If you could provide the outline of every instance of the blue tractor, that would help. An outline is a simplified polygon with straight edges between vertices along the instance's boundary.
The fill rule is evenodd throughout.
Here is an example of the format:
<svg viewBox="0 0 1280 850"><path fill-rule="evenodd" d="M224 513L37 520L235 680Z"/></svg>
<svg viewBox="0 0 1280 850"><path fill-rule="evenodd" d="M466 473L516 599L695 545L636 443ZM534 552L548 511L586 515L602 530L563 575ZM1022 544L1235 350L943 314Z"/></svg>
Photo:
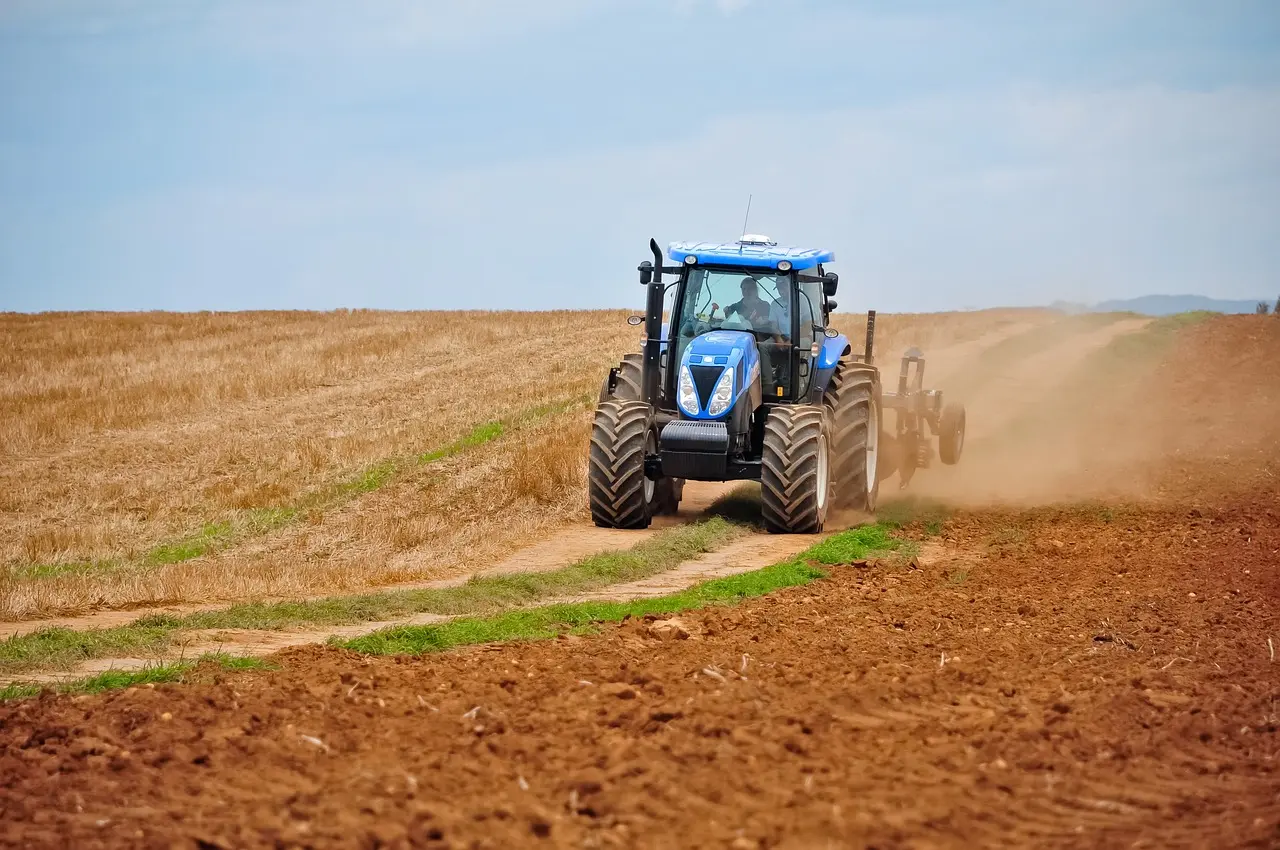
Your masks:
<svg viewBox="0 0 1280 850"><path fill-rule="evenodd" d="M839 278L824 267L835 259L832 251L780 246L766 237L747 235L733 244L671 243L667 266L657 241L649 241L654 260L639 265L640 281L647 288L646 315L628 321L646 326L642 354L627 355L603 382L590 441L589 502L594 523L607 528L646 528L655 514L676 512L685 480L760 480L765 528L778 533L820 533L833 505L874 512L881 480L898 471L903 487L917 468L930 465L934 436L943 463L957 463L963 446L966 417L962 405L943 405L941 392L923 390L924 357L913 348L903 358L896 392L884 391L873 356L875 313L869 311L864 351L855 354L848 339L828 326ZM894 432L881 430L885 408L897 412ZM668 324L663 321L665 294L675 287Z"/></svg>

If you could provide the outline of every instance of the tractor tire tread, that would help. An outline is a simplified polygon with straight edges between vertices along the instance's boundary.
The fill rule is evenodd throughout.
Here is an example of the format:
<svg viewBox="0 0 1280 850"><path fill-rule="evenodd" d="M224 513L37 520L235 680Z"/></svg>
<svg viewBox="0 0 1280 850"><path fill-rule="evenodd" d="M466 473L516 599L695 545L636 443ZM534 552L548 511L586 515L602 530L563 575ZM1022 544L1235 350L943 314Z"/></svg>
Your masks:
<svg viewBox="0 0 1280 850"><path fill-rule="evenodd" d="M874 511L877 486L867 487L866 454L871 407L877 404L877 369L865 364L850 362L840 362L823 397L832 421L832 447L833 493L836 503L841 506Z"/></svg>
<svg viewBox="0 0 1280 850"><path fill-rule="evenodd" d="M596 408L590 442L588 487L590 508L593 520L597 526L624 529L643 529L651 525L652 507L646 502L644 465L647 436L651 427L651 412L649 406L639 401L601 401Z"/></svg>
<svg viewBox="0 0 1280 850"><path fill-rule="evenodd" d="M608 393L607 378L602 388L599 398L601 402L611 400L621 401L625 400L636 401L643 401L643 386L642 382L643 366L643 355L633 353L624 355L617 369L617 381L613 394Z"/></svg>
<svg viewBox="0 0 1280 850"><path fill-rule="evenodd" d="M818 505L817 472L819 445L828 429L826 410L816 404L773 408L766 419L762 463L761 486L764 524L773 533L815 533L821 531L825 520L825 506Z"/></svg>

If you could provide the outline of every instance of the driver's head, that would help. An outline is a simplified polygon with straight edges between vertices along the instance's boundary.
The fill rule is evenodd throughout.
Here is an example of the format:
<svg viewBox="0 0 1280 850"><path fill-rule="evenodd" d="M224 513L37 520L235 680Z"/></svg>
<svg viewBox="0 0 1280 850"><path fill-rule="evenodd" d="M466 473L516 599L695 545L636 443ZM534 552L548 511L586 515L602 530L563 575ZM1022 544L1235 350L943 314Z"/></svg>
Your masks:
<svg viewBox="0 0 1280 850"><path fill-rule="evenodd" d="M745 277L741 282L741 293L744 299L754 299L758 298L758 285L755 279L751 277Z"/></svg>

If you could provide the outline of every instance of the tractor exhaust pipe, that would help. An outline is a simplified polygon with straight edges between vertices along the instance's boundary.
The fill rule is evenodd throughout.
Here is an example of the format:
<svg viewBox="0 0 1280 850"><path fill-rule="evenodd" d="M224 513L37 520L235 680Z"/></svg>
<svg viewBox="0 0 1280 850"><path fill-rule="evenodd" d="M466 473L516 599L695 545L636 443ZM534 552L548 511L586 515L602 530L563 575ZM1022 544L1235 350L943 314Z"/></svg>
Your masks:
<svg viewBox="0 0 1280 850"><path fill-rule="evenodd" d="M642 366L642 391L644 401L656 411L659 405L659 389L662 317L664 289L662 278L663 259L661 250L655 239L651 239L650 246L654 258L652 264L647 260L639 266L641 283L647 287L645 334L645 342Z"/></svg>
<svg viewBox="0 0 1280 850"><path fill-rule="evenodd" d="M876 311L869 309L867 318L864 363L873 364L873 355L876 317Z"/></svg>

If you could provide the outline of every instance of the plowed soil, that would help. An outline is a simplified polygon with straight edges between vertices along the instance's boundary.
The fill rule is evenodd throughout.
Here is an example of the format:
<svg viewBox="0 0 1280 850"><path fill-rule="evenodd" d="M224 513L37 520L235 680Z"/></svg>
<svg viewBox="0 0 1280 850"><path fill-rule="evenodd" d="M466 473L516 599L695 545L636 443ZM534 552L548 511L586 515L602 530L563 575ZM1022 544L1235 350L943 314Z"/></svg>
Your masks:
<svg viewBox="0 0 1280 850"><path fill-rule="evenodd" d="M1010 503L962 509L937 527L917 522L904 533L923 542L918 568L887 563L835 567L828 579L728 608L684 614L676 623L632 620L585 637L484 647L418 658L372 658L314 645L285 650L273 673L202 672L197 683L79 697L50 696L0 705L0 844L37 847L987 847L1280 847L1280 410L1274 364L1280 356L1280 325L1247 318L1194 327L1140 384L1067 402L1088 412L1005 442L1009 462L983 483ZM1055 465L1068 446L1084 446L1125 475L1128 486L1103 501L1034 507L1017 483ZM1075 487L1064 473L1047 501L1112 492ZM974 454L998 458L993 439Z"/></svg>
<svg viewBox="0 0 1280 850"><path fill-rule="evenodd" d="M1280 524L1274 492L1205 512L1042 510L1017 516L969 515L950 521L940 552L916 570L839 567L831 579L729 609L685 616L686 639L663 640L648 621L631 621L592 637L466 651L420 659L373 659L314 647L284 653L281 672L82 698L48 697L0 709L1 838L14 845L246 847L257 846L638 846L811 847L820 846L1275 846L1280 840L1280 776L1277 772L1276 642Z"/></svg>

